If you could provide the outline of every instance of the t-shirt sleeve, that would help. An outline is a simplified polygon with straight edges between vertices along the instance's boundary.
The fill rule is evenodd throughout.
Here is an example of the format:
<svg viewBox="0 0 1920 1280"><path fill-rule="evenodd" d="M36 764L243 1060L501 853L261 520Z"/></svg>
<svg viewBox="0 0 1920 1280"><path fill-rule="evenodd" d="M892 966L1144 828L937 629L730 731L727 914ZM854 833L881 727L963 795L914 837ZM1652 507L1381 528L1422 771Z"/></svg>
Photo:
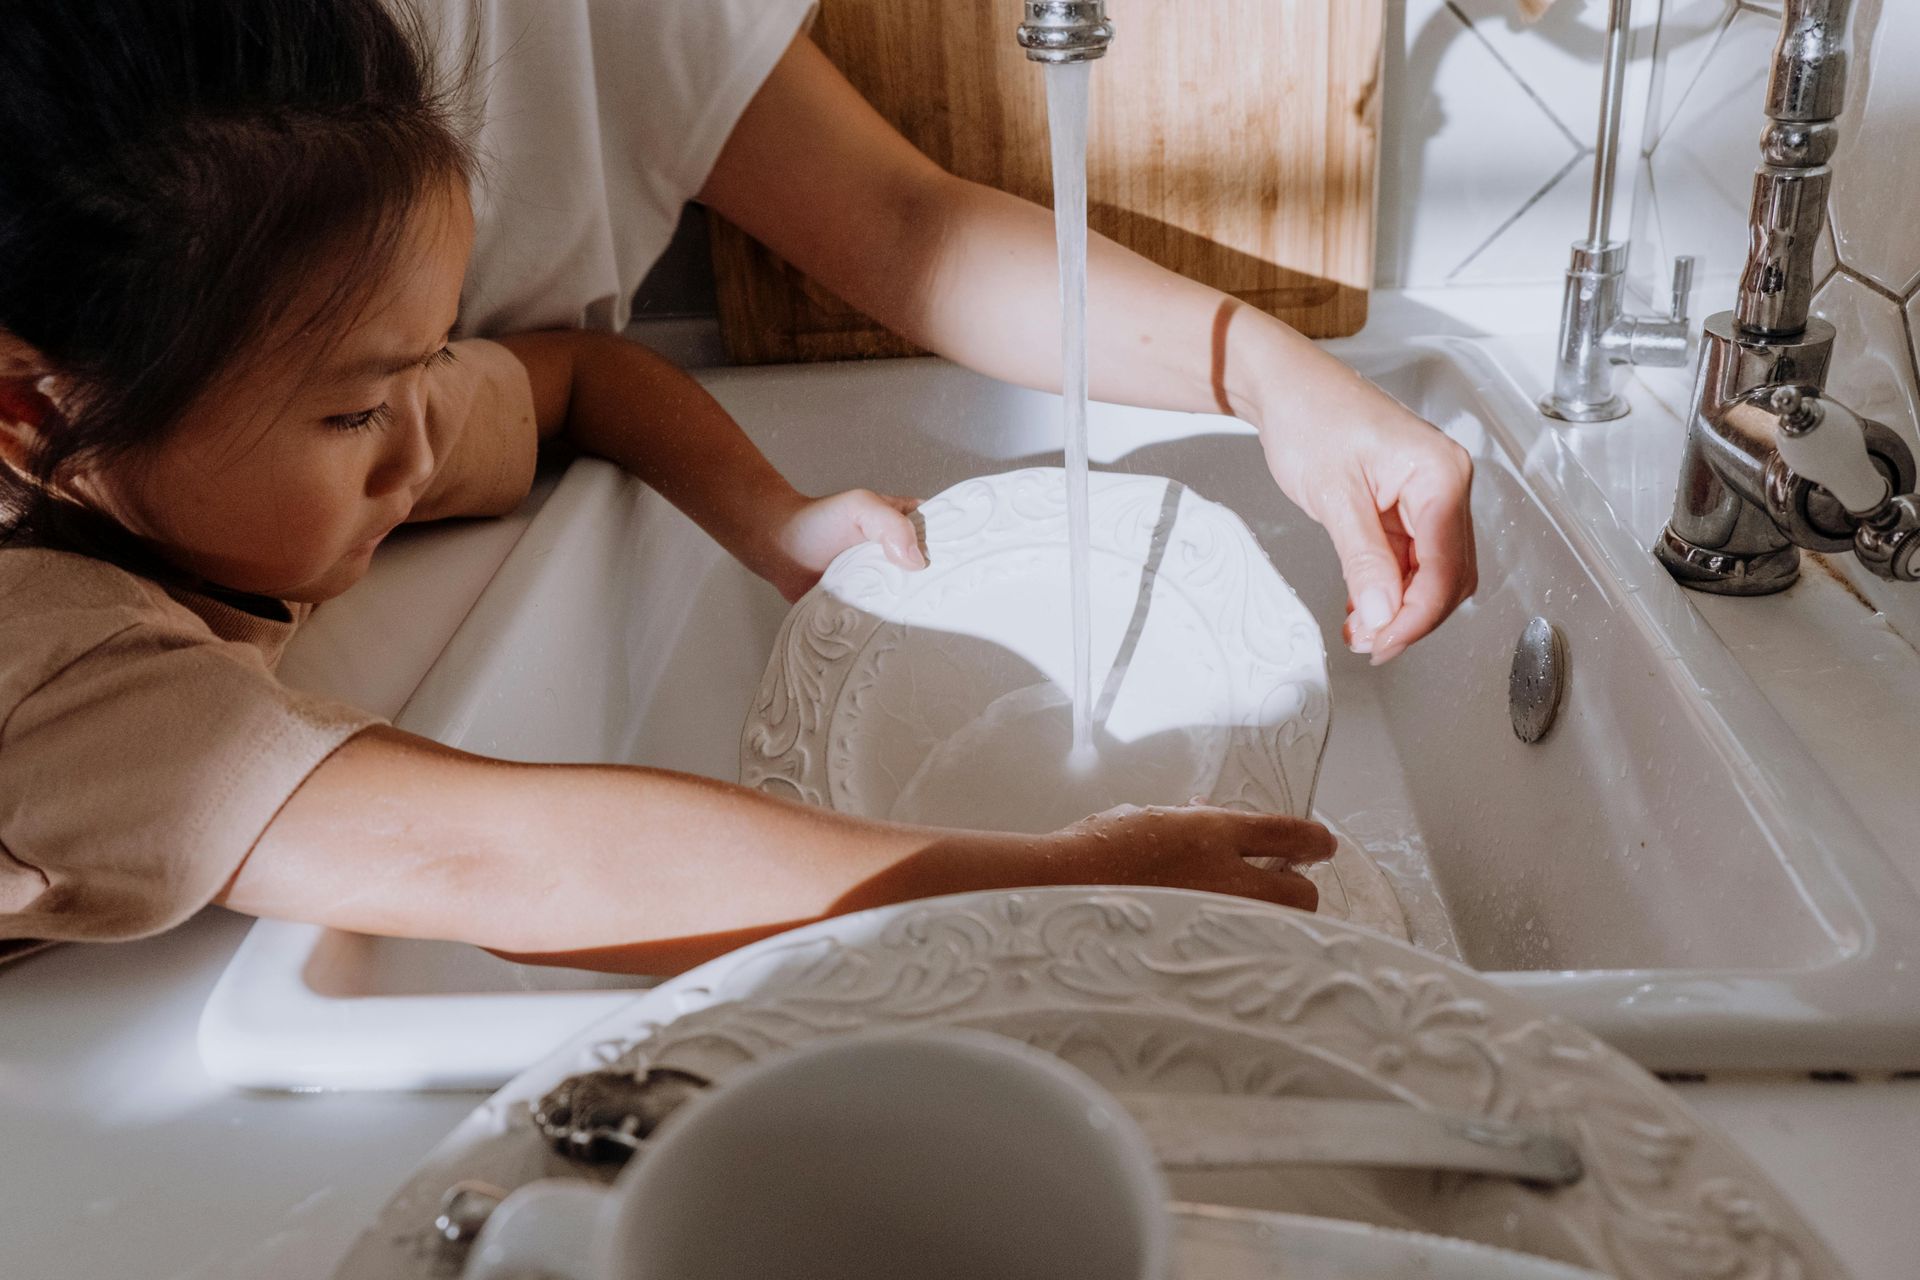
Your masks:
<svg viewBox="0 0 1920 1280"><path fill-rule="evenodd" d="M623 123L641 154L655 158L650 165L665 194L679 205L693 198L706 183L733 129L790 44L811 20L817 0L589 0L596 8L595 63L619 95L607 104L614 109L630 105L634 114ZM672 112L645 111L664 97L675 105ZM653 83L645 88L632 63L645 59L644 73Z"/></svg>
<svg viewBox="0 0 1920 1280"><path fill-rule="evenodd" d="M440 0L431 7L438 45L470 95L467 117L480 165L474 188L476 239L461 302L465 331L486 336L555 327L624 328L635 291L672 236L684 205L700 191L745 108L814 12L815 0L478 0Z"/></svg>
<svg viewBox="0 0 1920 1280"><path fill-rule="evenodd" d="M379 718L340 703L287 689L274 679L256 648L218 640L186 619L118 610L54 618L70 635L91 626L100 634L59 654L59 665L0 717L0 939L113 940L145 936L176 925L213 900L231 879L282 805L329 754Z"/></svg>
<svg viewBox="0 0 1920 1280"><path fill-rule="evenodd" d="M518 507L530 491L536 468L539 440L530 382L525 368L512 352L495 342L467 339L451 345L455 360L435 366L427 373L426 402L427 433L437 460L435 473L408 519L422 521L452 517L505 515Z"/></svg>

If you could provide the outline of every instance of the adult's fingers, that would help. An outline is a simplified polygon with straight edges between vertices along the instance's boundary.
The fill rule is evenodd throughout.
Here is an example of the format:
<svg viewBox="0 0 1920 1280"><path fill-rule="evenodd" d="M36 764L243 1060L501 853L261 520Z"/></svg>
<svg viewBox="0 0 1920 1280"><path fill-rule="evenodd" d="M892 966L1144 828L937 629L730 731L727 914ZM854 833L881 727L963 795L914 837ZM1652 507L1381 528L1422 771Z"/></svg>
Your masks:
<svg viewBox="0 0 1920 1280"><path fill-rule="evenodd" d="M1404 602L1404 584L1411 579L1417 564L1411 539L1406 533L1395 509L1381 513L1382 525L1390 549L1398 562L1403 588L1403 606ZM1358 626L1353 599L1346 600L1342 629L1342 639L1350 648L1353 644Z"/></svg>
<svg viewBox="0 0 1920 1280"><path fill-rule="evenodd" d="M1331 494L1319 516L1334 546L1353 606L1350 646L1357 652L1372 652L1377 634L1401 611L1403 597L1400 567L1371 492L1362 480L1347 481Z"/></svg>
<svg viewBox="0 0 1920 1280"><path fill-rule="evenodd" d="M1403 583L1411 577L1416 564L1413 540L1404 527L1397 506L1380 513L1382 528L1399 566Z"/></svg>
<svg viewBox="0 0 1920 1280"><path fill-rule="evenodd" d="M1409 493L1401 504L1402 517L1412 537L1415 566L1398 613L1375 637L1372 653L1375 665L1391 660L1430 632L1477 589L1477 565L1470 505L1470 465L1458 480L1442 479Z"/></svg>

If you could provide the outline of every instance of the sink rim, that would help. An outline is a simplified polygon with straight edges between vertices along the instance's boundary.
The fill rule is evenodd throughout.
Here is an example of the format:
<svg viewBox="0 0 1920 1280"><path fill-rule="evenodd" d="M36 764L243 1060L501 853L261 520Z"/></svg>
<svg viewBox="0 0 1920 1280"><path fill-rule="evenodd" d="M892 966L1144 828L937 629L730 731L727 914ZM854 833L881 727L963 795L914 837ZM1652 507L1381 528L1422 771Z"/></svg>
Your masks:
<svg viewBox="0 0 1920 1280"><path fill-rule="evenodd" d="M1752 679L1619 517L1567 444L1540 420L1530 398L1481 342L1439 337L1387 344L1360 338L1327 343L1328 350L1368 375L1434 362L1465 382L1460 392L1541 513L1568 542L1614 608L1631 620L1651 652L1678 669L1703 713L1698 723L1732 767L1745 758L1739 784L1757 805L1755 821L1777 837L1794 836L1786 863L1836 948L1833 958L1798 967L1488 971L1488 976L1608 1039L1653 1070L1908 1070L1920 1068L1920 897ZM397 1034L433 1034L497 1003L499 996L322 996L308 988L297 1003L270 1009L262 991L249 991L242 959L255 951L288 957L311 947L317 927L261 920L223 975L202 1021L202 1048L216 1074L238 1083L284 1088L298 1056L323 1047L309 1023L292 1055L221 1055L209 1051L207 1030L221 1008L271 1016L290 1035L299 1016L389 1022ZM443 735L470 731L485 682L474 678L507 644L503 620L569 526L573 501L560 500L539 512L394 722ZM584 1022L639 992L501 992L526 1008L573 1009ZM814 376L811 367L781 366L703 370L699 379L718 395L730 384ZM818 367L858 380L945 361L930 359ZM561 486L605 484L620 476L612 465L584 458L571 467ZM421 1087L365 1074L322 1080L329 1087Z"/></svg>
<svg viewBox="0 0 1920 1280"><path fill-rule="evenodd" d="M1478 342L1454 336L1408 341L1403 349L1456 360L1495 410L1482 419L1543 513L1575 549L1615 608L1634 621L1654 655L1690 678L1706 731L1729 765L1745 759L1740 785L1749 800L1763 804L1755 823L1775 834L1798 836L1786 864L1837 946L1835 957L1801 967L1498 971L1492 977L1533 994L1555 991L1555 1009L1589 1026L1652 1068L1680 1070L1751 1067L1755 1053L1781 1069L1920 1069L1920 893L1916 892L1792 729L1679 587L1626 525L1560 433L1545 422L1509 372ZM1395 350L1357 341L1327 345L1370 377L1397 360ZM1676 1056L1659 1041L1690 1028L1689 1038L1722 1041L1717 1051ZM1649 1004L1645 988L1654 984L1704 998L1712 987L1715 1003ZM1839 1060L1824 1045L1842 1017L1851 1026L1850 1045ZM1883 999L1860 1000L1863 984L1884 986ZM1727 1013L1729 997L1752 1013L1738 1021ZM1774 1006L1771 1024L1754 1024L1761 1005Z"/></svg>
<svg viewBox="0 0 1920 1280"><path fill-rule="evenodd" d="M1833 957L1802 966L1778 967L1488 971L1496 980L1530 992L1655 1069L1920 1070L1920 893L1907 881L1802 742L1688 599L1626 525L1577 457L1483 340L1449 335L1385 342L1359 337L1323 342L1322 347L1370 378L1414 363L1450 366L1486 408L1478 417L1541 513L1569 543L1614 608L1633 620L1649 651L1684 675L1703 714L1699 726L1730 766L1746 760L1739 781L1745 795L1762 806L1755 823L1776 836L1797 836L1785 864L1835 947ZM791 379L819 369L857 380L916 366L950 366L937 356L895 361L719 368L701 372L701 383L722 399L729 384ZM1663 988L1685 1001L1663 1007L1649 1001L1649 987ZM1697 1002L1708 987L1717 997L1711 1006ZM1879 997L1863 1001L1859 992L1870 985Z"/></svg>

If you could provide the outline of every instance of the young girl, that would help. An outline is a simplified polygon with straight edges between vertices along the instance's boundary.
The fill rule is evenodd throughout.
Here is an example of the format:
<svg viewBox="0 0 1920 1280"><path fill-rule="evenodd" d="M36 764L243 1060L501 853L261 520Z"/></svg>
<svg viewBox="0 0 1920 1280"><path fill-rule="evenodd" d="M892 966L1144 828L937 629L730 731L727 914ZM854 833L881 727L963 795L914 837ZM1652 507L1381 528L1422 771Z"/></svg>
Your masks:
<svg viewBox="0 0 1920 1280"><path fill-rule="evenodd" d="M1052 253L1043 212L942 176L875 119L802 36L798 0L514 0L441 14L422 36L378 0L78 0L0 7L0 525L0 940L133 938L175 925L206 903L373 933L464 940L518 956L661 972L803 921L934 892L1053 883L1178 884L1310 907L1312 885L1244 857L1325 858L1331 838L1313 823L1203 809L1116 812L1044 838L930 830L852 819L662 770L508 764L450 750L273 681L272 663L306 611L358 580L384 535L403 521L506 512L526 494L539 441L563 437L652 483L744 562L794 596L844 547L873 538L900 564L919 563L903 502L860 491L811 500L793 491L698 386L641 347L588 331L513 334L517 321L618 324L646 256L645 203L663 220L694 190L805 269L913 338L991 371L1043 384L1053 378L1051 302L1020 281ZM1349 638L1384 659L1434 625L1473 587L1464 456L1292 333L1105 244L1094 255L1096 326L1095 394L1174 407L1211 407L1216 396L1260 422L1280 482L1335 532L1358 603ZM433 88L422 39L469 51L486 82L478 121ZM678 121L576 91L583 77L614 98L661 77ZM601 115L615 105L625 123L533 138L543 109ZM1338 413L1346 433L1301 436L1272 424ZM675 64L651 33L715 55ZM467 325L499 339L453 341L465 277ZM623 159L617 147L645 136L660 153ZM1214 376L1212 335L1226 327L1227 365ZM573 78L533 75L556 57Z"/></svg>

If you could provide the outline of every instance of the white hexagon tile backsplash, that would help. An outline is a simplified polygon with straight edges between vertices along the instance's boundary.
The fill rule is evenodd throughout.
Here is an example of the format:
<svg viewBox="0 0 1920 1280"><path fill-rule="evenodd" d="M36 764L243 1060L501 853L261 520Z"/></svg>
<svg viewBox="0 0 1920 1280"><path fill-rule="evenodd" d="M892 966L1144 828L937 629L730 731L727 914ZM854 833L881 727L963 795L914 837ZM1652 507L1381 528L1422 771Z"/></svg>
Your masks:
<svg viewBox="0 0 1920 1280"><path fill-rule="evenodd" d="M1697 311L1703 314L1729 306L1746 252L1745 228L1761 126L1767 66L1780 26L1780 18L1729 5L1726 0L1669 0L1656 40L1658 74L1642 147L1641 183L1637 189L1632 271L1649 300L1666 298L1669 265L1675 255L1690 254L1696 258Z"/></svg>
<svg viewBox="0 0 1920 1280"><path fill-rule="evenodd" d="M1536 24L1524 25L1512 0L1388 0L1377 280L1382 287L1558 282L1567 268L1569 246L1586 233L1605 35L1606 5L1561 3ZM1642 0L1635 15L1636 44L1624 100L1623 137L1640 137L1657 4ZM1614 235L1628 231L1633 168L1622 164Z"/></svg>

